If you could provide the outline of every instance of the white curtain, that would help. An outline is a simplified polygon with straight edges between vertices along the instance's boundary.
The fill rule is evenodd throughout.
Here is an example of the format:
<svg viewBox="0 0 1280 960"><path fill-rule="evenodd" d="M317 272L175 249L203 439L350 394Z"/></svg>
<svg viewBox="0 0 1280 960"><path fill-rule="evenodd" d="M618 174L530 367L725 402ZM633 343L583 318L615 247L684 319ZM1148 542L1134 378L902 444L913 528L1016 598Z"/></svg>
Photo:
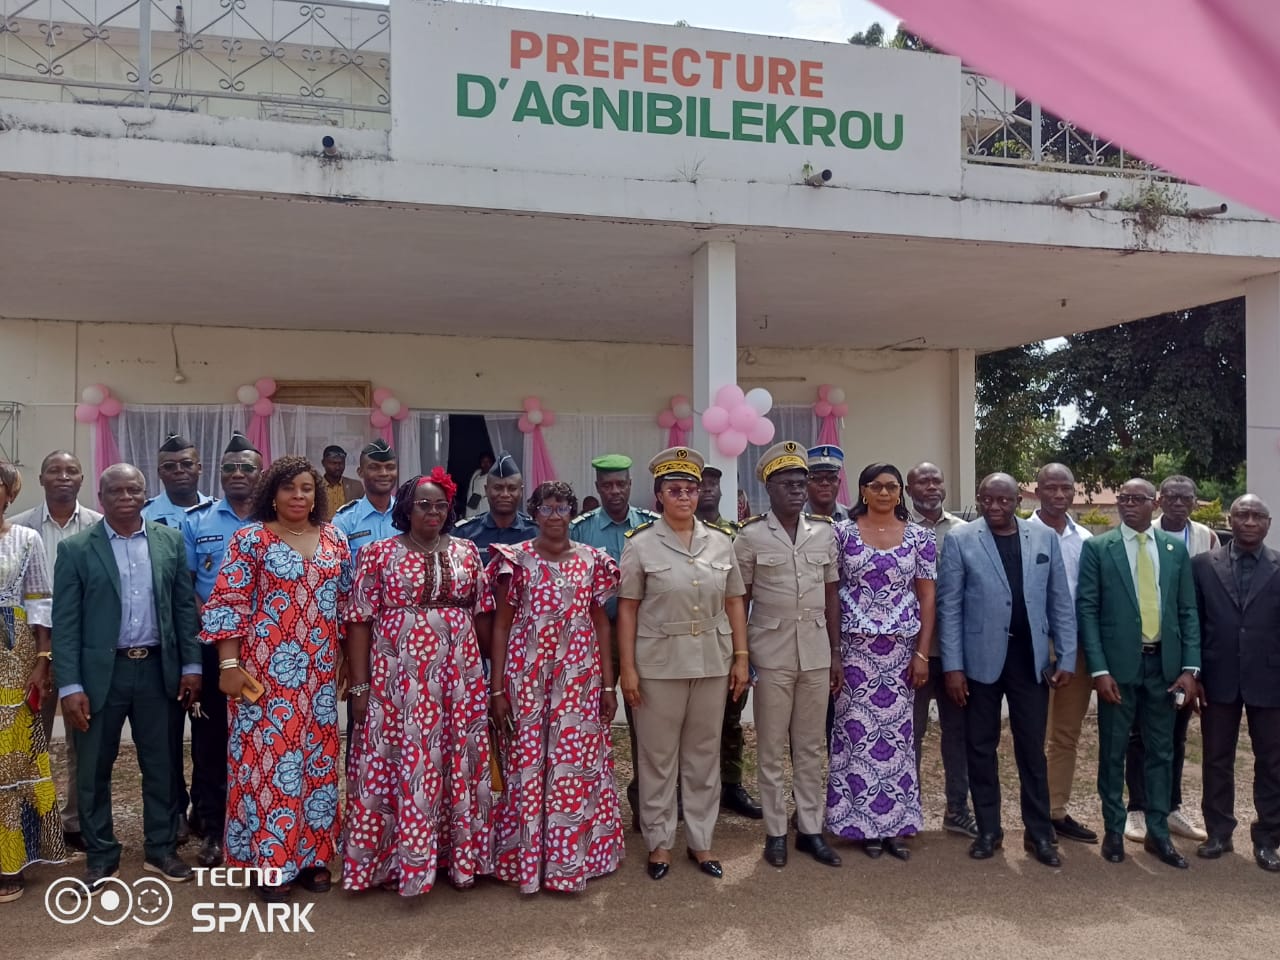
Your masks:
<svg viewBox="0 0 1280 960"><path fill-rule="evenodd" d="M435 465L448 466L449 435L447 414L414 410L405 420L398 423L396 451L400 465L401 479L408 479L415 475L428 473Z"/></svg>
<svg viewBox="0 0 1280 960"><path fill-rule="evenodd" d="M486 414L484 418L490 441L491 448L495 456L504 451L510 453L523 474L526 464L531 463L531 435L522 434L518 428L519 414Z"/></svg>
<svg viewBox="0 0 1280 960"><path fill-rule="evenodd" d="M616 453L628 455L634 461L632 503L637 506L651 509L653 505L652 487L646 467L651 457L666 446L666 431L656 426L653 415L559 415L554 426L544 430L544 438L560 479L571 484L580 501L586 496L594 494L595 473L591 465L591 460L604 454Z"/></svg>
<svg viewBox="0 0 1280 960"><path fill-rule="evenodd" d="M815 445L819 424L810 405L784 405L774 407L767 416L776 427L774 442L792 440L807 448ZM746 491L752 515L761 513L768 509L768 497L763 485L756 479L755 470L760 459L766 448L749 445L747 449L739 458L739 486ZM722 504L722 514L727 518L736 519L737 513L736 505Z"/></svg>
<svg viewBox="0 0 1280 960"><path fill-rule="evenodd" d="M178 433L193 443L199 452L204 466L199 485L202 492L214 496L220 496L217 463L234 430L245 431L249 415L247 408L239 404L216 405L145 405L129 404L112 423L122 459L140 468L146 478L149 494L154 495L161 491L157 473L158 449L170 433Z"/></svg>

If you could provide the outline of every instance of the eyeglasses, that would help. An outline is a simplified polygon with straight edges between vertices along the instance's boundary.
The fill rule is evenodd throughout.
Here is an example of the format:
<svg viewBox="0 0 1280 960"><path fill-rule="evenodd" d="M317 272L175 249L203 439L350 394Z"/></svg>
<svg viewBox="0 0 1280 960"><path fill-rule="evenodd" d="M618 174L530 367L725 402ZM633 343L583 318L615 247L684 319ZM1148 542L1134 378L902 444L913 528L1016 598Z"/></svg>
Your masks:
<svg viewBox="0 0 1280 960"><path fill-rule="evenodd" d="M548 504L539 505L536 512L538 517L547 518L553 516L564 517L568 517L572 514L573 510L570 504L564 503L554 505Z"/></svg>
<svg viewBox="0 0 1280 960"><path fill-rule="evenodd" d="M1011 507L1017 503L1019 499L1018 497L984 495L978 498L978 503L984 507L989 507L996 505L1005 508Z"/></svg>
<svg viewBox="0 0 1280 960"><path fill-rule="evenodd" d="M221 473L225 476L230 476L237 473L241 473L247 476L255 474L259 469L256 465L249 463L223 463L221 466Z"/></svg>
<svg viewBox="0 0 1280 960"><path fill-rule="evenodd" d="M700 492L700 488L695 486L689 487L682 486L678 487L664 487L664 493L669 495L674 499L683 499L690 500L698 498Z"/></svg>
<svg viewBox="0 0 1280 960"><path fill-rule="evenodd" d="M446 500L427 500L423 499L413 501L413 506L422 513L447 513L450 508L450 502Z"/></svg>
<svg viewBox="0 0 1280 960"><path fill-rule="evenodd" d="M864 485L875 494L887 493L892 494L900 493L901 485L895 481L885 482L873 481Z"/></svg>
<svg viewBox="0 0 1280 960"><path fill-rule="evenodd" d="M166 461L158 465L158 472L166 474L175 473L181 471L191 471L195 469L197 465L197 461L193 459L188 458L177 461Z"/></svg>
<svg viewBox="0 0 1280 960"><path fill-rule="evenodd" d="M769 485L788 491L803 491L807 485L807 480L789 480L785 481L779 480L770 480Z"/></svg>
<svg viewBox="0 0 1280 960"><path fill-rule="evenodd" d="M1115 498L1118 505L1139 505L1152 501L1156 498L1147 495L1133 494L1120 494Z"/></svg>

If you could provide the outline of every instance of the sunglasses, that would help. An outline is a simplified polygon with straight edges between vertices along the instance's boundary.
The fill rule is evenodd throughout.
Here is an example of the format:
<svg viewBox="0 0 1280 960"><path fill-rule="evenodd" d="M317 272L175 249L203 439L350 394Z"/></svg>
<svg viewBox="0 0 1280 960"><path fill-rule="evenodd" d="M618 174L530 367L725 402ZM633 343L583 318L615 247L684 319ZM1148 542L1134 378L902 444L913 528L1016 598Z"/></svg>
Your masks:
<svg viewBox="0 0 1280 960"><path fill-rule="evenodd" d="M422 499L413 501L414 507L421 512L426 513L448 513L450 506L450 502L446 500L430 500Z"/></svg>
<svg viewBox="0 0 1280 960"><path fill-rule="evenodd" d="M901 490L901 485L894 481L886 482L872 481L865 486L874 493L879 494L883 493L896 494Z"/></svg>
<svg viewBox="0 0 1280 960"><path fill-rule="evenodd" d="M248 463L225 463L221 465L221 473L225 476L230 476L239 473L250 476L258 472L258 466Z"/></svg>
<svg viewBox="0 0 1280 960"><path fill-rule="evenodd" d="M700 487L666 487L663 492L670 495L674 499L684 499L688 500L697 499L700 494Z"/></svg>
<svg viewBox="0 0 1280 960"><path fill-rule="evenodd" d="M568 504L561 503L556 505L544 504L539 506L536 512L539 517L546 518L553 516L564 517L569 517L572 513L572 507Z"/></svg>

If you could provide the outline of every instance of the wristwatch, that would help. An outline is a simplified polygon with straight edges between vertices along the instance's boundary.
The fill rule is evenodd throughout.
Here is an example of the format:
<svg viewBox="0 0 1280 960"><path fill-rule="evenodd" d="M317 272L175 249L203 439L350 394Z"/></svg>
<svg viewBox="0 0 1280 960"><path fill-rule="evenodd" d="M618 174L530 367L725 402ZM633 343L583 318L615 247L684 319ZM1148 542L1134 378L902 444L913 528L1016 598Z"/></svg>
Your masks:
<svg viewBox="0 0 1280 960"><path fill-rule="evenodd" d="M1200 668L1189 668L1184 671L1190 674L1194 679L1198 681L1201 675L1201 671Z"/></svg>

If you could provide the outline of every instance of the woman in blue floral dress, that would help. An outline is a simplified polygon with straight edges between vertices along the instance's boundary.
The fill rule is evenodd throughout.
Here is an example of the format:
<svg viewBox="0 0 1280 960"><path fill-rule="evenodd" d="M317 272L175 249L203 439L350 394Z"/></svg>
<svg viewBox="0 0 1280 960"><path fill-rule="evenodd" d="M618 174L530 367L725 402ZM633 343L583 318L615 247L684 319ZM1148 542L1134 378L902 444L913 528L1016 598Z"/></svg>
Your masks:
<svg viewBox="0 0 1280 960"><path fill-rule="evenodd" d="M910 858L902 839L918 832L923 824L914 753L912 720L915 689L926 681L935 618L934 591L937 558L934 532L909 521L900 472L891 464L871 464L859 475L859 499L848 520L835 523L840 580L842 684L835 701L828 786L827 829L844 838L863 842L866 853L874 859L886 851L902 860Z"/></svg>
<svg viewBox="0 0 1280 960"><path fill-rule="evenodd" d="M231 542L216 584L203 610L202 641L218 645L221 690L229 696L228 816L224 848L227 866L280 869L282 886L258 889L265 900L282 900L293 881L318 893L330 888L329 862L338 855L339 734L335 675L341 637L339 610L350 590L352 575L349 548L343 533L318 518L327 514L320 474L304 458L288 457L275 461L262 477L255 495L255 522L238 531ZM266 689L255 704L238 698L248 672Z"/></svg>

